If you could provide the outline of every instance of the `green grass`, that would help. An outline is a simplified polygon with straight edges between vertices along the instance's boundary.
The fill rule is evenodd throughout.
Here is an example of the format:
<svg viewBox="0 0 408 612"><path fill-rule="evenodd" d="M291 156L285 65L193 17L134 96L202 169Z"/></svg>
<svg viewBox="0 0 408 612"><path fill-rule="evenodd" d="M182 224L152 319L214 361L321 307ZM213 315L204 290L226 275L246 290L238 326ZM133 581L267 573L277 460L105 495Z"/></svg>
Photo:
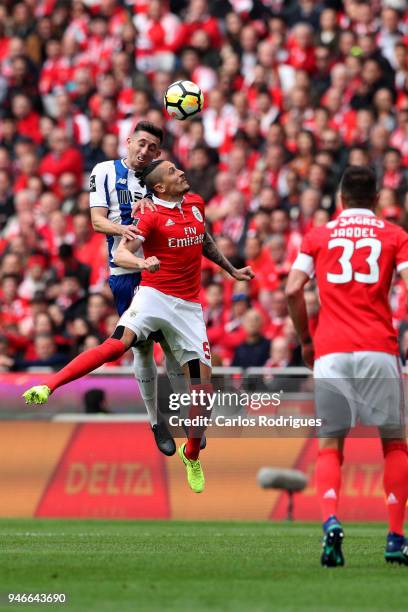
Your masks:
<svg viewBox="0 0 408 612"><path fill-rule="evenodd" d="M318 524L253 523L68 521L46 520L1 520L0 525L0 583L1 611L19 608L125 612L163 611L198 612L206 610L239 612L278 611L372 611L407 610L408 567L387 566L383 559L385 526L377 524L363 525L346 525L345 555L347 564L345 568L324 569L319 566L321 530ZM8 592L37 592L66 593L69 601L64 605L5 605Z"/></svg>

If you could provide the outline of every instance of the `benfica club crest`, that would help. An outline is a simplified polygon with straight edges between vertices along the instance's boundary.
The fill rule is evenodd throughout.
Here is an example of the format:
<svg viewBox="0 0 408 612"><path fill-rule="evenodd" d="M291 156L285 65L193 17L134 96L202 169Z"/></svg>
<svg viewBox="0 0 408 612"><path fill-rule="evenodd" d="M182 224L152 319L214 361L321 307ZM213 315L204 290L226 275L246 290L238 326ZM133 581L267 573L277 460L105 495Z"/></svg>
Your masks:
<svg viewBox="0 0 408 612"><path fill-rule="evenodd" d="M203 218L201 213L199 209L195 206L192 207L192 212L194 216L199 222L203 222Z"/></svg>

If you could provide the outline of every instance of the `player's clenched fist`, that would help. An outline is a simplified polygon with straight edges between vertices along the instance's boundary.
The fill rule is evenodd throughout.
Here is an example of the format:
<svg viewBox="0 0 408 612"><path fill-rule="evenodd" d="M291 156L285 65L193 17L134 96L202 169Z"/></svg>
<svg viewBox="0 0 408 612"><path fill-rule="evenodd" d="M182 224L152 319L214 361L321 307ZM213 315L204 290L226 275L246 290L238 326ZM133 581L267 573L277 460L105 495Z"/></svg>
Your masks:
<svg viewBox="0 0 408 612"><path fill-rule="evenodd" d="M153 256L149 257L144 260L144 269L148 270L148 271L153 273L158 271L160 267L160 262L158 258Z"/></svg>
<svg viewBox="0 0 408 612"><path fill-rule="evenodd" d="M239 281L248 281L254 278L255 276L250 266L245 267L240 269L236 269L233 274L233 278L234 278Z"/></svg>

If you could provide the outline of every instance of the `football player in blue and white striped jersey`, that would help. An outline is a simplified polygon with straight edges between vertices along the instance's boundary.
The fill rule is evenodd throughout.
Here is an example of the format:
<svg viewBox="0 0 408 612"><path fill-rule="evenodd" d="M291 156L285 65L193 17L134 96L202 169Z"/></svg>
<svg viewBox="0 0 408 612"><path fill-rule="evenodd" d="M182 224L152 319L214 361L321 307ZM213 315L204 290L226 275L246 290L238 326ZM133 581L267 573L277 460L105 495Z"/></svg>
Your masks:
<svg viewBox="0 0 408 612"><path fill-rule="evenodd" d="M110 275L109 282L119 316L129 307L136 288L140 282L140 273L134 273L119 267L114 263L114 254L122 237L133 239L139 236L132 218L132 206L143 210L145 206L155 210L154 204L146 196L146 189L140 185L138 176L146 165L160 156L160 149L163 139L163 131L150 122L142 121L137 124L134 133L127 139L128 153L126 158L101 162L93 168L90 178L90 203L92 224L96 231L106 234L108 246ZM173 455L176 449L174 442L164 423L158 420L157 389L157 370L153 357L153 341L148 341L132 349L134 356L134 371L147 409L157 445L164 454ZM174 392L181 393L187 390L183 372L163 338L160 342L165 353L167 374Z"/></svg>

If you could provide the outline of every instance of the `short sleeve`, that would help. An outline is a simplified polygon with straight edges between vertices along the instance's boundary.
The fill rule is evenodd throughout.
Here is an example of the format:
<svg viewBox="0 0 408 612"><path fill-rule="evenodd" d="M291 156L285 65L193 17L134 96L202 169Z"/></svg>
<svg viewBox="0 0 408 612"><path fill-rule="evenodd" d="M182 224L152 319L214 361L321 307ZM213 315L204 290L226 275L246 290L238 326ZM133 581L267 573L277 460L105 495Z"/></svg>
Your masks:
<svg viewBox="0 0 408 612"><path fill-rule="evenodd" d="M108 172L108 166L104 163L99 163L93 169L90 177L89 190L90 198L89 203L90 207L104 207L109 208Z"/></svg>
<svg viewBox="0 0 408 612"><path fill-rule="evenodd" d="M306 274L311 278L313 277L315 272L314 257L315 243L312 238L312 232L309 232L303 239L300 249L300 251L297 257L292 266L292 269L303 271Z"/></svg>
<svg viewBox="0 0 408 612"><path fill-rule="evenodd" d="M408 268L408 233L401 229L399 230L397 241L396 264L396 268L398 272Z"/></svg>
<svg viewBox="0 0 408 612"><path fill-rule="evenodd" d="M154 211L148 210L142 215L138 215L134 220L134 224L137 228L140 233L138 237L143 243L151 233L155 226L156 219L157 215Z"/></svg>

